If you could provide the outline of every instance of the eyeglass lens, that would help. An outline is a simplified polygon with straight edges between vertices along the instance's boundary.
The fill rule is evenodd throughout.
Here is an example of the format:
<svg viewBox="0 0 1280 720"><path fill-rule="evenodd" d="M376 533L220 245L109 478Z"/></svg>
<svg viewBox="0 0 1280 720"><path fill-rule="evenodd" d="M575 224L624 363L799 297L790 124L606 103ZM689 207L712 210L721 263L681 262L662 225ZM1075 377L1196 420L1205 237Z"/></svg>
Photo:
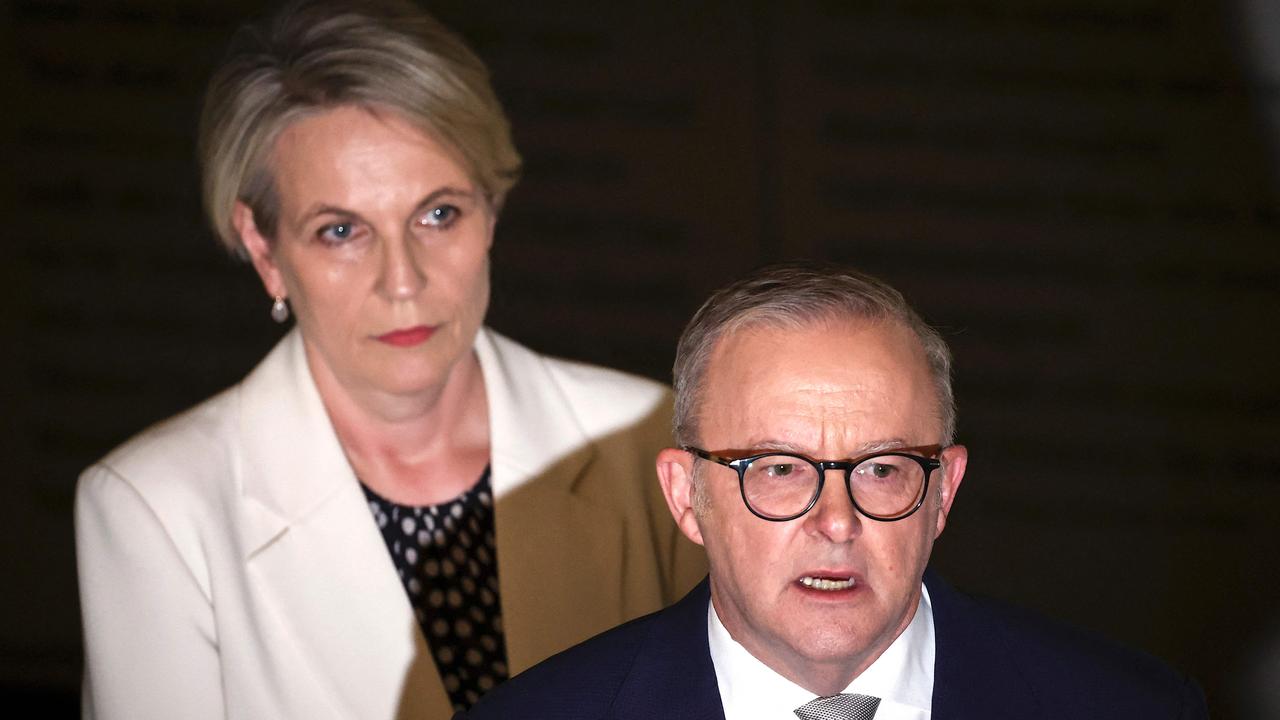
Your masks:
<svg viewBox="0 0 1280 720"><path fill-rule="evenodd" d="M759 458L751 462L743 473L743 493L748 504L759 514L774 518L790 517L804 511L813 500L818 490L821 471L818 466L802 458L786 455L774 455ZM891 518L908 512L914 508L924 487L925 473L923 466L910 458L883 454L863 460L850 473L850 486L854 499L863 512L880 517Z"/></svg>

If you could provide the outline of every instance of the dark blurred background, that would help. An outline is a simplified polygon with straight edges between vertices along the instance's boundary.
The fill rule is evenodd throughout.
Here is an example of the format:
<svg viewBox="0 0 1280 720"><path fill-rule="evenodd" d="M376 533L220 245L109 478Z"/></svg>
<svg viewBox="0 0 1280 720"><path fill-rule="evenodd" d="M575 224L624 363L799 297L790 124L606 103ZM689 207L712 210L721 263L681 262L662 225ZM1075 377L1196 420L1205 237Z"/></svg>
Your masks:
<svg viewBox="0 0 1280 720"><path fill-rule="evenodd" d="M1280 382L1276 375L1280 305L1280 151L1280 12L1273 3L1149 0L909 0L905 2L514 2L445 0L430 5L489 61L527 166L498 228L492 325L538 349L667 379L675 337L708 291L761 262L805 256L847 261L892 280L950 338L956 353L962 440L971 448L972 466L935 561L955 584L1072 620L1162 656L1203 683L1215 718L1280 717ZM0 700L38 701L45 717L75 714L81 659L70 502L79 470L134 433L243 377L279 335L256 277L217 248L200 214L193 138L202 87L235 25L259 11L257 3L216 0L14 0L2 5L4 212L18 227L0 251L0 398L9 480L0 484Z"/></svg>

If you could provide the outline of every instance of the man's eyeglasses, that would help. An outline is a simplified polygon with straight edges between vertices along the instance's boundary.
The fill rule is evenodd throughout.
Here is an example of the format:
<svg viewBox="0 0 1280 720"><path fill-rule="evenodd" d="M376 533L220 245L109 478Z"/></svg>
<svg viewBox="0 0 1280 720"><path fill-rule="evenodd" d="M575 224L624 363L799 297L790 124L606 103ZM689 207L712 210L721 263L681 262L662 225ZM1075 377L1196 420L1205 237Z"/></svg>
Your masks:
<svg viewBox="0 0 1280 720"><path fill-rule="evenodd" d="M908 517L921 507L927 492L930 474L941 466L940 460L904 452L880 452L848 461L816 460L799 454L774 452L757 454L739 458L726 458L693 446L681 448L697 457L734 469L738 473L742 501L752 513L765 520L781 522L798 518L812 509L820 498L827 469L843 470L847 492L854 506L862 515L877 521L896 521Z"/></svg>

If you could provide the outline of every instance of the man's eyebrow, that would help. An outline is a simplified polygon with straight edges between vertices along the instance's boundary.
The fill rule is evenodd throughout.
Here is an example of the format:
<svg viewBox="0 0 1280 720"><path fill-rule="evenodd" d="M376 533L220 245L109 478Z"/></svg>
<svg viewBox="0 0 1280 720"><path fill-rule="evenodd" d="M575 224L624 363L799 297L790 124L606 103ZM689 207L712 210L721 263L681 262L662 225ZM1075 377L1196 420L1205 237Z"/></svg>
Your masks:
<svg viewBox="0 0 1280 720"><path fill-rule="evenodd" d="M762 451L774 451L804 454L808 454L808 449L787 441L767 438L765 439L758 439L750 443L746 448L753 452Z"/></svg>
<svg viewBox="0 0 1280 720"><path fill-rule="evenodd" d="M747 449L752 453L775 451L798 454L812 457L813 455L810 449L785 440L769 438L763 438L752 442ZM878 452L904 448L909 445L903 438L889 438L867 442L853 448L849 457L860 457Z"/></svg>
<svg viewBox="0 0 1280 720"><path fill-rule="evenodd" d="M865 455L882 451L901 449L907 447L908 443L903 438L891 438L887 439L874 441L864 444L855 449L855 456Z"/></svg>

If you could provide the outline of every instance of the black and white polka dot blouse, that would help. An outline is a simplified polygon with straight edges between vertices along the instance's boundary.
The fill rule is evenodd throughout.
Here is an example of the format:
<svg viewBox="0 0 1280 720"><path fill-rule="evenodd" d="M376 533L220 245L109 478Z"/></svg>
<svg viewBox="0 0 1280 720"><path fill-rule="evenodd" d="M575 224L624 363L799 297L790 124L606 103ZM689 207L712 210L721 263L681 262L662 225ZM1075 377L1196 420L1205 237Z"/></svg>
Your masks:
<svg viewBox="0 0 1280 720"><path fill-rule="evenodd" d="M499 600L490 472L487 467L479 481L469 490L451 501L431 506L405 506L389 501L362 485L371 510L391 554L455 710L466 710L486 691L508 677L506 654Z"/></svg>

